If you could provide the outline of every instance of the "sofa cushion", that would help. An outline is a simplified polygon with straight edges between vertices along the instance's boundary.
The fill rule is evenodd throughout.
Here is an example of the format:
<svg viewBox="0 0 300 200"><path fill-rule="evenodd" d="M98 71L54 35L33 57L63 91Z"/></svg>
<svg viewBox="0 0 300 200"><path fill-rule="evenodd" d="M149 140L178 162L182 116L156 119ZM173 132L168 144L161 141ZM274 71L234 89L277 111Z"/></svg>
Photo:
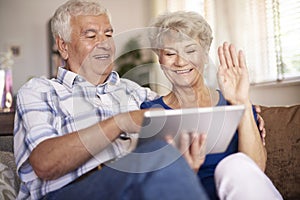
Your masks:
<svg viewBox="0 0 300 200"><path fill-rule="evenodd" d="M17 195L15 188L14 174L12 170L4 164L0 163L0 199L7 200L17 199L16 198L16 193Z"/></svg>
<svg viewBox="0 0 300 200"><path fill-rule="evenodd" d="M20 181L16 171L16 166L14 157L13 153L10 152L0 151L0 199L10 199L8 198L3 198L5 197L13 195L15 196L18 192L19 191Z"/></svg>
<svg viewBox="0 0 300 200"><path fill-rule="evenodd" d="M266 173L270 178L274 184L284 197L284 199L298 199L300 196L300 158L299 154L300 150L300 104L295 106L285 107L262 107L262 112L261 114L265 122L265 126L267 134L266 139L266 147L268 155Z"/></svg>

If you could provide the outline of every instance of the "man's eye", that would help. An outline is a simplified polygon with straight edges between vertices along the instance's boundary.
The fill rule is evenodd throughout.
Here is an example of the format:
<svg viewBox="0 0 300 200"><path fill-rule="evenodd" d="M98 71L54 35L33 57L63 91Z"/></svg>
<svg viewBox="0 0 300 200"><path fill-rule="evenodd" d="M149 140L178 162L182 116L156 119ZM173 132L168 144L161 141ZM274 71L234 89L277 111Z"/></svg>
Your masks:
<svg viewBox="0 0 300 200"><path fill-rule="evenodd" d="M110 30L105 31L105 36L108 37L112 37L113 35L113 30L112 30L108 29Z"/></svg>
<svg viewBox="0 0 300 200"><path fill-rule="evenodd" d="M87 34L86 37L89 38L95 38L97 36L94 34Z"/></svg>

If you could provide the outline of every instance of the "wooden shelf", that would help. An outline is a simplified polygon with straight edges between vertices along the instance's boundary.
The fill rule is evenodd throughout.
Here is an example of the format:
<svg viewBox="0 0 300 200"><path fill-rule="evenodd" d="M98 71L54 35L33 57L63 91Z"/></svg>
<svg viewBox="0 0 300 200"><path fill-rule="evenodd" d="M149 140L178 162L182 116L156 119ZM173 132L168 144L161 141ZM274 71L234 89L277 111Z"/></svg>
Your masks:
<svg viewBox="0 0 300 200"><path fill-rule="evenodd" d="M0 112L0 136L2 136L13 135L14 123L14 119L15 113L14 111L10 111L8 112Z"/></svg>

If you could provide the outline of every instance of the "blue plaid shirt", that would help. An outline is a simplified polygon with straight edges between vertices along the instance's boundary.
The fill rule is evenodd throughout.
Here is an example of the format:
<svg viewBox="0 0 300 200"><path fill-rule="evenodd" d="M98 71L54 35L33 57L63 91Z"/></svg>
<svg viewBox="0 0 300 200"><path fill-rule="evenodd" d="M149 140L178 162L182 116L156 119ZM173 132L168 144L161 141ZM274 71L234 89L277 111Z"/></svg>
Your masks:
<svg viewBox="0 0 300 200"><path fill-rule="evenodd" d="M117 114L120 113L139 109L141 103L146 100L153 100L157 94L129 80L120 78L116 72L112 72L105 83L97 86L93 85L77 74L63 68L59 68L57 78L51 80L44 78L33 78L19 90L17 97L14 136L14 149L18 173L22 182L19 194L17 199L38 199L48 193L64 186L94 168L101 163L107 162L115 159L128 153L137 137L133 134L129 134L132 138L129 140L116 139L111 145L76 170L65 175L55 180L46 181L39 179L33 170L28 160L30 154L35 147L44 140L54 137L65 135L69 133L83 129Z"/></svg>

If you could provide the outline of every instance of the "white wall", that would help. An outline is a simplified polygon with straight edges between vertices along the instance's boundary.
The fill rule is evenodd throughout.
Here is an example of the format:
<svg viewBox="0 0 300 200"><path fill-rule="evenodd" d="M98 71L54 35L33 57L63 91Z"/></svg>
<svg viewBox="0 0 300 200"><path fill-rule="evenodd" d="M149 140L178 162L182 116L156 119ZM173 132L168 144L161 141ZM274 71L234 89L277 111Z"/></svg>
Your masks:
<svg viewBox="0 0 300 200"><path fill-rule="evenodd" d="M14 93L30 78L34 76L48 76L49 61L48 54L48 42L47 23L58 6L65 2L65 0L0 0L0 52L5 51L12 45L19 45L21 52L20 56L15 58L15 63L13 67L13 87ZM150 17L149 0L128 0L124 1L118 0L101 0L103 5L110 10L112 17L112 23L115 29L116 34L120 33L126 30L141 27L143 27L148 24Z"/></svg>
<svg viewBox="0 0 300 200"><path fill-rule="evenodd" d="M251 86L250 91L250 95L252 100L254 104L267 105L265 106L291 105L300 104L300 82L298 79L298 82L290 83L276 83L264 85Z"/></svg>

